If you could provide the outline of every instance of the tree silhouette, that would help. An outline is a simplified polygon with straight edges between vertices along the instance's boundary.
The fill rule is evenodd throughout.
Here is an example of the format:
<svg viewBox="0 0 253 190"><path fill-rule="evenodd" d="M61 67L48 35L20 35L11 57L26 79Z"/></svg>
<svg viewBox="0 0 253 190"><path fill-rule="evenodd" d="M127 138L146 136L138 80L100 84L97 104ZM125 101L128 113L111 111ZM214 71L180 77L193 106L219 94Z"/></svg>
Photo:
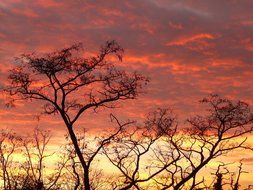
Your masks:
<svg viewBox="0 0 253 190"><path fill-rule="evenodd" d="M13 97L12 100L39 100L43 105L46 114L59 114L68 130L69 136L73 144L76 153L83 169L83 183L86 190L90 190L89 170L92 159L87 162L78 144L78 140L75 133L74 128L77 120L88 110L93 109L95 110L101 107L113 108L117 102L129 99L135 99L138 95L142 87L148 80L140 74L136 73L129 74L116 68L112 63L106 59L111 55L115 55L121 62L123 54L123 50L115 41L111 41L102 46L97 56L88 57L84 57L80 55L82 48L81 44L74 45L68 48L41 56L34 54L24 54L17 60L20 62L19 66L13 69L9 76L10 84L5 90Z"/></svg>
<svg viewBox="0 0 253 190"><path fill-rule="evenodd" d="M48 153L48 145L51 138L51 134L50 131L41 130L37 127L34 131L32 135L22 137L23 155L25 161L22 165L22 167L25 171L25 175L29 182L23 184L26 186L25 189L31 188L32 189L43 190L47 190L54 189L57 185L57 183L61 176L68 160L67 158L62 157L60 163L59 161L57 167L51 175L47 175L45 171L45 167L46 159L49 159L55 152Z"/></svg>
<svg viewBox="0 0 253 190"><path fill-rule="evenodd" d="M22 146L21 141L22 143L21 138L11 131L1 130L0 133L0 155L1 173L1 177L3 181L3 189L12 189L18 185L18 183L16 183L14 179L18 178L19 173L16 171L19 165L19 163L14 160L16 150Z"/></svg>
<svg viewBox="0 0 253 190"><path fill-rule="evenodd" d="M251 149L246 143L247 137L242 137L246 134L253 132L252 123L252 114L249 107L246 103L240 101L234 102L228 99L220 97L216 95L211 95L204 99L200 102L208 106L207 114L201 116L199 115L196 116L187 120L189 125L183 133L176 135L174 135L172 139L169 135L167 139L168 148L158 152L164 160L160 161L165 163L173 158L170 153L172 144L178 152L180 157L176 162L171 169L167 168L167 178L171 180L164 182L158 182L162 185L163 189L168 189L172 187L175 189L182 189L187 183L192 182L192 189L201 184L205 180L197 181L197 176L201 169L205 167L209 162L222 156L226 156L228 153L237 149ZM166 150L168 154L165 154Z"/></svg>
<svg viewBox="0 0 253 190"><path fill-rule="evenodd" d="M112 164L120 171L121 175L120 174L119 179L115 184L114 189L125 190L133 188L140 189L140 184L151 180L166 169L170 165L174 162L168 162L163 166L159 168L153 168L156 161L152 161L148 162L145 158L149 157L154 152L158 142L163 136L165 132L173 136L175 133L174 123L175 119L171 113L170 109L159 109L150 113L146 119L143 125L139 125L135 124L131 126L128 126L127 130L123 132L119 135L114 138L112 143L108 146L104 148L104 153ZM142 178L141 174L146 172L147 176L143 177ZM123 124L117 123L121 126Z"/></svg>
<svg viewBox="0 0 253 190"><path fill-rule="evenodd" d="M239 181L240 183L240 178L243 173L247 173L245 170L244 172L242 167L243 165L242 161L241 159L240 164L238 167L238 172L237 176L235 180L234 181L232 177L231 182L231 188L234 190L238 190L240 186Z"/></svg>
<svg viewBox="0 0 253 190"><path fill-rule="evenodd" d="M249 107L246 103L240 101L236 102L214 95L210 95L199 102L207 106L207 112L203 116L198 115L187 120L188 127L179 127L176 119L171 111L167 109L159 109L148 116L147 120L143 126L134 126L112 140L115 142L104 148L106 155L112 164L120 171L121 175L114 189L126 189L133 188L140 189L140 183L154 180L158 189L196 189L204 185L205 177L200 180L198 176L201 170L211 162L216 160L220 157L225 156L231 152L238 149L251 149L246 143L247 137L243 136L252 132L252 114ZM222 189L222 174L217 172L217 182L215 188ZM140 174L145 173L145 178Z"/></svg>
<svg viewBox="0 0 253 190"><path fill-rule="evenodd" d="M2 181L1 188L5 190L44 190L55 190L60 188L58 181L62 176L63 171L67 160L63 158L55 169L50 175L45 172L49 170L46 166L46 158L50 158L52 154L45 153L48 151L48 143L50 139L50 135L49 131L45 131L35 128L33 135L25 136L18 135L12 131L8 130L2 130L0 133L0 157L1 155L0 164L1 164L0 171L0 177Z"/></svg>

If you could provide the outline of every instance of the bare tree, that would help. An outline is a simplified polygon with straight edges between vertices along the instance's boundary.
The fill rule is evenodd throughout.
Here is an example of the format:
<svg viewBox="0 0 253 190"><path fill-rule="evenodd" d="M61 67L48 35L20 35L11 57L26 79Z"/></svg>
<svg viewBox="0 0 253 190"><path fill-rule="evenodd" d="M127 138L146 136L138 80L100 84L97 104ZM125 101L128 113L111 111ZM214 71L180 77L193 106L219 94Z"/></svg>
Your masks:
<svg viewBox="0 0 253 190"><path fill-rule="evenodd" d="M0 135L0 157L1 171L1 175L3 182L3 189L14 189L17 185L13 179L17 177L18 176L14 173L18 174L18 171L17 171L19 163L14 159L17 155L17 151L21 146L21 138L11 131L5 130L1 130Z"/></svg>
<svg viewBox="0 0 253 190"><path fill-rule="evenodd" d="M61 176L66 164L68 160L68 158L63 155L58 163L58 165L53 174L44 176L45 172L44 172L46 160L47 159L51 158L54 153L55 152L50 152L48 149L48 144L51 138L51 136L50 131L48 131L42 130L37 127L34 131L32 136L30 135L22 138L22 144L24 148L24 155L23 155L26 161L25 162L22 167L23 167L26 172L26 177L29 183L25 183L25 185L38 190L46 189L47 190L53 189L57 186L57 182ZM26 189L29 187L25 187Z"/></svg>
<svg viewBox="0 0 253 190"><path fill-rule="evenodd" d="M252 124L252 114L249 107L246 103L240 101L236 102L214 95L210 95L209 97L203 99L201 103L208 105L207 114L202 116L198 115L192 118L187 120L189 126L186 131L177 134L173 140L170 136L167 141L170 148L171 144L179 151L180 158L174 166L174 170L168 169L168 173L169 183L159 182L162 185L163 189L168 189L172 187L175 189L181 189L191 182L192 184L190 189L194 189L205 180L197 181L197 176L201 169L206 166L209 162L222 156L225 156L232 151L239 149L249 149L246 143L247 137L243 136L250 133L253 131ZM170 155L167 159L171 159Z"/></svg>
<svg viewBox="0 0 253 190"><path fill-rule="evenodd" d="M120 60L122 60L123 50L115 41L111 41L102 46L97 56L85 58L78 54L82 48L81 44L74 45L70 47L40 57L34 54L25 54L19 58L20 66L12 70L9 76L10 84L6 89L14 99L29 100L39 100L43 103L45 113L49 114L58 113L61 117L68 130L69 135L83 169L83 183L86 190L90 190L89 171L89 163L86 162L83 154L79 147L77 138L74 129L76 122L84 112L90 109L96 109L100 107L107 107L111 108L115 106L115 103L121 100L134 99L138 96L139 91L143 84L147 82L147 79L141 75L136 73L130 74L118 69L111 63L106 58L111 55L115 55Z"/></svg>
<svg viewBox="0 0 253 190"><path fill-rule="evenodd" d="M230 172L227 168L226 166L229 164L220 163L222 164L219 164L215 173L215 179L213 183L213 189L216 190L222 190L224 186L225 185L229 183L224 182L225 180L224 176L228 174L230 174Z"/></svg>
<svg viewBox="0 0 253 190"><path fill-rule="evenodd" d="M234 190L239 190L240 184L239 184L241 176L243 173L249 173L243 170L243 163L242 161L244 160L241 160L239 165L238 168L238 172L236 172L235 175L231 175L231 184L230 182L231 186L231 189ZM237 173L237 177L236 174Z"/></svg>
<svg viewBox="0 0 253 190"><path fill-rule="evenodd" d="M151 156L156 156L155 152L157 148L157 142L163 137L164 133L171 136L175 135L176 127L175 118L172 113L169 109L159 109L149 114L146 120L143 125L138 125L136 124L128 127L126 131L113 139L114 143L112 143L108 146L104 148L104 153L112 164L118 169L121 174L119 178L115 184L114 189L126 190L133 188L137 189L141 189L140 184L151 181L155 177L166 169L171 165L176 162L176 157L177 157L175 152L172 153L175 159L171 161L166 162L166 164L158 168L155 164L157 163L156 158L146 159ZM144 177L142 175L144 173L148 175ZM118 124L120 126L122 125L119 121Z"/></svg>
<svg viewBox="0 0 253 190"><path fill-rule="evenodd" d="M241 160L238 167L238 171L234 172L230 170L228 166L235 163L227 163L221 162L218 166L215 173L214 172L215 177L214 181L208 186L206 184L205 188L210 189L219 190L229 188L232 190L238 190L240 185L239 186L241 175L244 173L248 173L242 169L243 164L242 160Z"/></svg>
<svg viewBox="0 0 253 190"><path fill-rule="evenodd" d="M187 127L178 127L176 119L171 111L167 109L159 109L148 116L145 125L139 126L134 125L124 132L114 138L112 143L104 148L104 153L113 165L118 169L121 174L118 181L115 185L115 189L131 189L129 188L141 189L141 183L151 181L155 182L154 185L158 189L197 189L202 187L211 188L205 184L206 179L198 177L202 169L207 166L212 161L218 161L218 158L226 156L229 153L238 149L251 149L246 143L247 137L243 136L252 132L252 115L249 107L245 102L235 102L215 95L211 95L200 102L208 106L206 115L200 116L196 116L187 120ZM216 188L221 189L223 184L221 182L224 173L218 172L216 174L218 182ZM145 177L140 175L145 173Z"/></svg>
<svg viewBox="0 0 253 190"><path fill-rule="evenodd" d="M66 163L66 159L62 159L55 171L50 175L42 176L47 172L43 170L49 169L45 166L46 159L52 156L52 154L48 154L48 143L50 139L50 135L48 131L43 131L36 128L33 135L27 136L21 136L9 130L2 130L0 134L0 151L1 177L3 184L3 189L14 190L34 190L32 189L40 190L38 189L50 190L57 189L59 185L57 183L61 176Z"/></svg>
<svg viewBox="0 0 253 190"><path fill-rule="evenodd" d="M34 185L37 189L41 189L44 188L43 176L43 172L44 166L43 166L45 158L51 156L50 154L45 153L46 149L46 145L47 146L50 139L50 135L48 131L42 131L37 128L37 129L34 130L33 136L31 139L29 136L23 139L23 145L25 149L25 154L27 170L27 176L31 176L34 183Z"/></svg>

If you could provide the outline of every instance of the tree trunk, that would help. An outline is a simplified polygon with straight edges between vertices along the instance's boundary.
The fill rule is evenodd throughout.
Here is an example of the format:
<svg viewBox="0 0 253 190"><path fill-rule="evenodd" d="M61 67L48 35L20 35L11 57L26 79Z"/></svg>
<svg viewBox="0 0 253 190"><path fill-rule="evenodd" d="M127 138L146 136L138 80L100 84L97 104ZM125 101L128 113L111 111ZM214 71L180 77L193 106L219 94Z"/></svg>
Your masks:
<svg viewBox="0 0 253 190"><path fill-rule="evenodd" d="M84 179L83 183L84 183L85 190L90 190L91 188L90 189L89 174L89 169L85 161L82 153L78 144L78 141L75 134L73 130L73 127L71 126L67 126L69 133L71 139L74 146L75 151L78 157L83 169L84 173Z"/></svg>
<svg viewBox="0 0 253 190"><path fill-rule="evenodd" d="M217 180L215 184L214 185L214 190L222 190L222 179L223 175L221 173L217 173L219 174L216 174L217 178Z"/></svg>
<svg viewBox="0 0 253 190"><path fill-rule="evenodd" d="M84 184L85 190L90 190L91 189L89 179L89 169L87 166L86 169L84 171Z"/></svg>

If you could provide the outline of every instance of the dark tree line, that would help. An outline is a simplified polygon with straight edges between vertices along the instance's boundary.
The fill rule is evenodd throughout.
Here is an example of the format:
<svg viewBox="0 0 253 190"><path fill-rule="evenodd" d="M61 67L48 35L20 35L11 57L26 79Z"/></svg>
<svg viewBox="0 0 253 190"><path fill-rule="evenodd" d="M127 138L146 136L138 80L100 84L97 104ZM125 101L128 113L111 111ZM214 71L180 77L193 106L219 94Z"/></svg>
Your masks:
<svg viewBox="0 0 253 190"><path fill-rule="evenodd" d="M224 175L217 170L215 180L212 184L206 185L207 178L200 176L200 172L211 163L227 155L231 152L239 149L252 150L247 144L247 135L253 131L252 116L249 105L241 101L235 102L217 95L210 95L199 102L208 109L204 115L197 115L187 120L186 127L180 126L177 119L172 110L168 109L158 109L148 115L143 124L133 121L120 121L115 115L110 115L114 131L94 138L91 143L85 132L78 134L77 122L81 117L88 120L84 113L90 110L96 111L101 108L113 109L121 101L137 98L142 89L148 82L147 78L137 73L129 73L120 69L110 61L111 56L115 56L122 62L123 50L114 40L104 44L96 56L88 57L81 56L83 49L81 43L46 55L24 54L18 59L19 65L10 72L9 78L10 84L5 89L11 96L11 104L18 100L36 100L42 104L45 114L59 114L68 132L67 137L68 141L56 170L49 176L43 176L44 167L43 162L48 157L46 149L50 136L47 132L36 130L33 138L18 137L10 133L3 135L8 141L8 147L0 146L2 170L2 178L4 182L3 189L83 189L87 190L94 189L117 189L121 190L134 189L222 189L223 184L222 180ZM103 173L103 163L96 163L100 156L105 157L117 171L117 175L110 177ZM22 156L27 160L21 163L22 167L10 160L20 147L26 153ZM238 176L231 184L231 189L238 189L241 170L240 168ZM13 171L18 171L23 173L13 176ZM9 164L14 164L10 168Z"/></svg>

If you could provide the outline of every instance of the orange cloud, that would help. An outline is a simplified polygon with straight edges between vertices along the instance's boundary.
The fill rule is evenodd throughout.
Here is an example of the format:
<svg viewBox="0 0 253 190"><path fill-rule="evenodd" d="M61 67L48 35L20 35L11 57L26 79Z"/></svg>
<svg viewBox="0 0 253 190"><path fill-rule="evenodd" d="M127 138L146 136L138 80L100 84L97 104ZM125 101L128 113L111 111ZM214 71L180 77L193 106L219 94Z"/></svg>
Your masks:
<svg viewBox="0 0 253 190"><path fill-rule="evenodd" d="M205 33L201 33L199 34L198 34L191 36L182 37L174 41L166 43L167 46L174 46L172 45L182 46L188 44L188 43L197 42L201 40L214 39L216 38L216 36L211 34Z"/></svg>

